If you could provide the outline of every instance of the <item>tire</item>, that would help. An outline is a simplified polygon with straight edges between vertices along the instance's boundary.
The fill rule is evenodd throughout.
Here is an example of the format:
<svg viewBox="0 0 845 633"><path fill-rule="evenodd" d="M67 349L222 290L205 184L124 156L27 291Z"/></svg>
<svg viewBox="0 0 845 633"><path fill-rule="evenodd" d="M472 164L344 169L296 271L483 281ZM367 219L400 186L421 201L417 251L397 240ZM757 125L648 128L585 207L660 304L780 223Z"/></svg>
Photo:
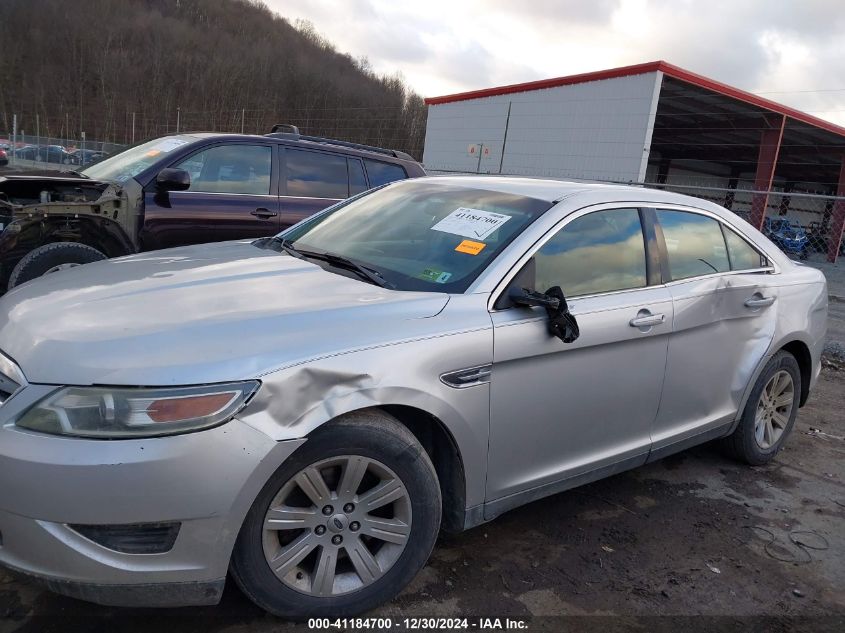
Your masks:
<svg viewBox="0 0 845 633"><path fill-rule="evenodd" d="M251 506L237 539L230 565L231 574L243 593L260 607L277 616L297 620L313 617L346 617L366 612L394 598L416 575L430 557L439 529L441 517L441 494L436 472L426 452L408 430L385 412L362 411L342 417L316 430L308 439L272 476ZM264 530L264 524L269 516L269 507L308 507L310 527ZM404 496L372 510L376 515L364 511L367 500L388 498L394 495L368 496L379 486L396 486L396 479L404 486ZM307 496L294 480L314 481L314 471L326 483L330 509L320 508L321 498L313 499L316 487ZM365 463L370 460L361 484L348 494L340 486L344 476L356 472L349 464ZM368 580L357 569L369 570L362 557L353 561L349 551L356 553L363 542L370 555L369 562L377 560L376 577ZM385 541L368 535L374 520L390 521ZM326 579L320 592L320 569L324 557L334 557L336 576L321 575ZM271 568L269 560L293 560L280 566L278 576ZM304 558L284 553L303 550L312 548ZM308 479L301 479L308 468ZM356 518L361 520L356 531Z"/></svg>
<svg viewBox="0 0 845 633"><path fill-rule="evenodd" d="M730 455L751 465L762 465L772 460L782 448L786 439L793 428L798 411L801 391L801 372L795 357L788 352L780 351L771 358L758 378L749 397L738 426L731 435L723 440L725 448ZM781 389L786 382L784 374L791 378L791 385L779 394L775 390L776 402L788 402L788 412L785 404L779 407L767 407L766 400L770 398L771 389ZM762 416L758 425L758 408L763 410ZM768 414L769 424L768 430L766 422L767 416L766 411L773 411ZM777 375L780 382L774 382Z"/></svg>
<svg viewBox="0 0 845 633"><path fill-rule="evenodd" d="M8 284L9 290L25 282L55 271L59 267L69 267L103 260L107 258L103 253L92 247L80 243L70 242L59 242L43 245L31 251L21 259L12 271Z"/></svg>

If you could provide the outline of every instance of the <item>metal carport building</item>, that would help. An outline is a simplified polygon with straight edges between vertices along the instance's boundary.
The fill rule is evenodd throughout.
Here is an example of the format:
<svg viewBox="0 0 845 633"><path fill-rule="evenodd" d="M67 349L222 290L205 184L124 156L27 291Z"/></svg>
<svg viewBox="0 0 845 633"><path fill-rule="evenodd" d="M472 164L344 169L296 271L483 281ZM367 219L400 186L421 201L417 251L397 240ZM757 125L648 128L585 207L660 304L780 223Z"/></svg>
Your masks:
<svg viewBox="0 0 845 633"><path fill-rule="evenodd" d="M661 61L626 67L430 98L423 163L431 172L494 173L636 183L673 188L711 199L746 215L755 226L762 228L766 214L786 216L824 236L828 260L835 261L845 224L845 151L845 128L777 103Z"/></svg>

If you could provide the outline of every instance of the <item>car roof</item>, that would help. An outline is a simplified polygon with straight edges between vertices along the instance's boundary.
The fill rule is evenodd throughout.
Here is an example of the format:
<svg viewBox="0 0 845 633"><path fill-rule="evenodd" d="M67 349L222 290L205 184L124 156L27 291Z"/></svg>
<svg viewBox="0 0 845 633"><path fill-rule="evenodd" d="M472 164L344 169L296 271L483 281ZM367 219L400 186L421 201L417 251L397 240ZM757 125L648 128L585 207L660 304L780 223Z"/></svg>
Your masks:
<svg viewBox="0 0 845 633"><path fill-rule="evenodd" d="M357 146L346 145L342 140L334 144L332 139L312 140L318 137L308 137L296 138L292 136L287 138L282 135L249 134L206 132L187 132L176 135L196 138L197 140L215 138L234 140L253 141L257 139L265 140L271 140L277 143L288 145L312 148L318 150L337 152L391 163L402 162L416 162L411 156L391 155L392 150L387 150L380 148L367 149L365 145Z"/></svg>

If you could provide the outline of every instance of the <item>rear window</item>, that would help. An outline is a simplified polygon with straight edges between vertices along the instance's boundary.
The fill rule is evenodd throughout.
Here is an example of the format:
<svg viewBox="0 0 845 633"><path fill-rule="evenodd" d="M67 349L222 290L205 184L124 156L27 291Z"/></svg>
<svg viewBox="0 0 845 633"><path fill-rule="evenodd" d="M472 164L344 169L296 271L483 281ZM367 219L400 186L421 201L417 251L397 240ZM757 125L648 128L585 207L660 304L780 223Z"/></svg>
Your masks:
<svg viewBox="0 0 845 633"><path fill-rule="evenodd" d="M727 244L728 252L730 257L732 270L745 270L756 269L766 265L765 258L755 249L736 233L728 227L723 227Z"/></svg>
<svg viewBox="0 0 845 633"><path fill-rule="evenodd" d="M371 188L399 180L406 179L408 175L401 166L374 160L365 159L366 169Z"/></svg>
<svg viewBox="0 0 845 633"><path fill-rule="evenodd" d="M666 247L671 279L676 280L729 271L730 267L726 246L719 222L709 217L695 213L671 210L657 210L657 217L664 236Z"/></svg>

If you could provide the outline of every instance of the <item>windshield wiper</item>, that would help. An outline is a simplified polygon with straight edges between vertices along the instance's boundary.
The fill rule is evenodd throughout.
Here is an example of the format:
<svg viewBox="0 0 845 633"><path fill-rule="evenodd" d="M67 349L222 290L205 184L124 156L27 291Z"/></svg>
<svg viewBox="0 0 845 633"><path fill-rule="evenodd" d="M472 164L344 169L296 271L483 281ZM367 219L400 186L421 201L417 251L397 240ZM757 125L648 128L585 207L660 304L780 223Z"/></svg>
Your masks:
<svg viewBox="0 0 845 633"><path fill-rule="evenodd" d="M304 255L291 244L288 240L274 236L271 242L276 244L289 255L296 257L300 259L305 259Z"/></svg>
<svg viewBox="0 0 845 633"><path fill-rule="evenodd" d="M338 254L327 252L319 252L299 249L295 247L287 240L283 238L274 238L274 242L278 244L282 250L291 255L298 258L303 259L307 258L321 260L337 267L346 269L356 273L362 278L376 285L384 288L395 289L395 285L387 281L378 270L359 264L348 258Z"/></svg>

